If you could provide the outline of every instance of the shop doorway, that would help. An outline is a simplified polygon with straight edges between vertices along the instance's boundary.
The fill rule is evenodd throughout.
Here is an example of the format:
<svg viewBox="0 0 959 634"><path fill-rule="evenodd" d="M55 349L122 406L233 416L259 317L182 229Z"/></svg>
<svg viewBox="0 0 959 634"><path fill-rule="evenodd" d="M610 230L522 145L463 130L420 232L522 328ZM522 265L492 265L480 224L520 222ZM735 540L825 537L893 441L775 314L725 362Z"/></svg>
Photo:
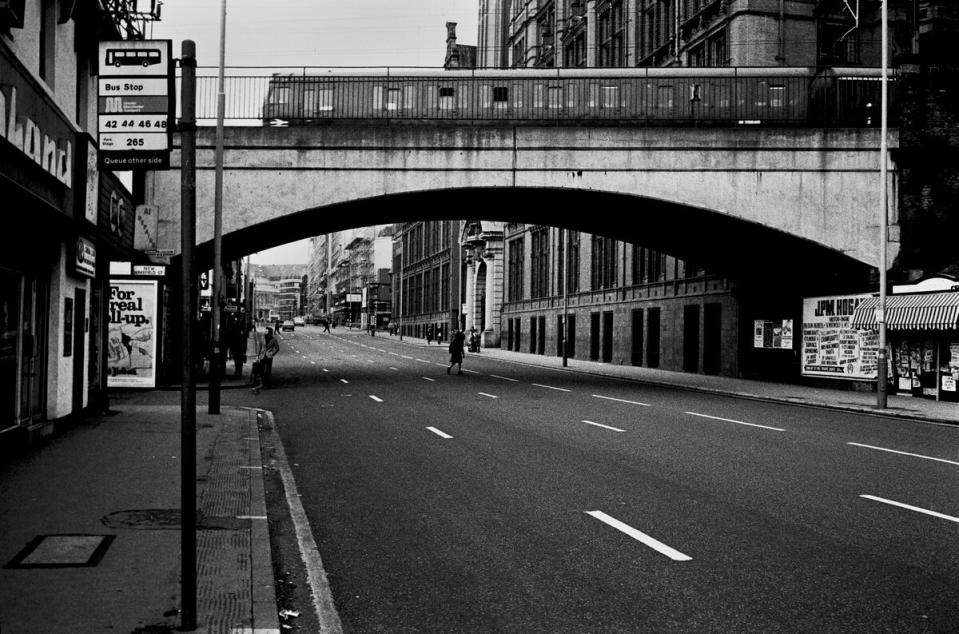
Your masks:
<svg viewBox="0 0 959 634"><path fill-rule="evenodd" d="M75 414L80 412L83 408L85 382L86 356L85 335L86 313L86 289L76 289L75 296L73 322L73 382L72 399L73 405L72 410Z"/></svg>
<svg viewBox="0 0 959 634"><path fill-rule="evenodd" d="M21 335L22 339L20 394L20 409L19 416L21 423L42 418L44 410L45 388L45 357L44 350L47 339L48 291L46 284L38 280L26 280L23 288L22 319Z"/></svg>
<svg viewBox="0 0 959 634"><path fill-rule="evenodd" d="M684 328L683 351L683 371L694 373L699 371L699 355L700 341L699 336L700 314L700 309L699 305L686 305L684 308Z"/></svg>
<svg viewBox="0 0 959 634"><path fill-rule="evenodd" d="M18 422L17 394L18 386L18 327L22 289L22 277L14 271L0 268L0 432L17 426Z"/></svg>

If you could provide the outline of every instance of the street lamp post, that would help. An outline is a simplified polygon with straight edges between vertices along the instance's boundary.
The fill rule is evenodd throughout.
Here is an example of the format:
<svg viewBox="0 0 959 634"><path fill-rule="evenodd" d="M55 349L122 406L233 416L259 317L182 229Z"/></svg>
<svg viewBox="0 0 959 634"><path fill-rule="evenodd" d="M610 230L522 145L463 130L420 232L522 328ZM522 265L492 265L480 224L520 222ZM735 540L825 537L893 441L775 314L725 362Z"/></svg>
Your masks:
<svg viewBox="0 0 959 634"><path fill-rule="evenodd" d="M563 265L561 269L563 277L562 283L563 287L563 291L562 350L563 358L562 363L563 367L568 367L568 281L569 277L568 270L568 229L562 228L563 252Z"/></svg>
<svg viewBox="0 0 959 634"><path fill-rule="evenodd" d="M888 230L887 171L888 145L887 141L888 123L888 0L882 0L881 13L881 81L880 174L879 211L880 215L879 292L879 303L876 311L879 333L877 368L877 407L884 410L887 406L887 373L888 363L886 347L887 333L885 315L887 276L887 250Z"/></svg>
<svg viewBox="0 0 959 634"><path fill-rule="evenodd" d="M211 375L209 385L208 414L220 414L220 384L223 371L221 367L221 339L220 334L223 286L222 265L222 223L224 116L225 103L224 80L226 0L221 0L221 8L219 64L215 161L214 232L213 279L211 301L212 356L210 366Z"/></svg>

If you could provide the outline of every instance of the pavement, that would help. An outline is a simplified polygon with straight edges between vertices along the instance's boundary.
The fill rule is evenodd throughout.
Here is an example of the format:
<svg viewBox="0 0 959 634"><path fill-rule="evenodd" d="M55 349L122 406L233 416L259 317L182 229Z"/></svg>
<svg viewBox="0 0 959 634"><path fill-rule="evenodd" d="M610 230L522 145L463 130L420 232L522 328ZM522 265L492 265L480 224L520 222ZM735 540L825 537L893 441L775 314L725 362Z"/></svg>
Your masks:
<svg viewBox="0 0 959 634"><path fill-rule="evenodd" d="M111 393L110 412L91 415L53 435L43 444L0 464L0 634L130 632L156 634L181 630L180 537L180 391L168 389ZM273 413L223 404L219 415L210 415L198 402L196 439L198 532L197 632L282 632L274 583L258 430ZM959 423L959 404L902 396L889 396L887 409L877 411L875 394L812 388L805 386L680 373L570 359L564 368L561 358L484 348L479 354L511 363L533 364L556 371L596 374L631 381L747 398L897 417L909 422ZM248 379L226 376L223 401L229 402L229 389L249 389ZM404 337L407 346L426 346L426 340ZM282 371L282 352L276 367Z"/></svg>

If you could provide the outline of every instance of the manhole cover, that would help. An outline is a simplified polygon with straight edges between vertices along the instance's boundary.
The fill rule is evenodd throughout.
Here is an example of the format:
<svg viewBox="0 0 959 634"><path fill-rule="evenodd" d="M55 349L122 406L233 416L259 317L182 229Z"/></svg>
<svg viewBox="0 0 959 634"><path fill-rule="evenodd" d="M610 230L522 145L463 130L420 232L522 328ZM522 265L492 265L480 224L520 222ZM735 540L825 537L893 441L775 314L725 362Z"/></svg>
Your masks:
<svg viewBox="0 0 959 634"><path fill-rule="evenodd" d="M116 529L173 530L178 530L181 526L181 511L177 509L137 509L115 512L103 517L101 521L105 526ZM250 527L250 519L225 516L207 516L202 513L198 512L196 518L198 530L242 530Z"/></svg>
<svg viewBox="0 0 959 634"><path fill-rule="evenodd" d="M42 568L87 567L96 566L116 536L112 535L59 534L38 536L31 540L4 568Z"/></svg>

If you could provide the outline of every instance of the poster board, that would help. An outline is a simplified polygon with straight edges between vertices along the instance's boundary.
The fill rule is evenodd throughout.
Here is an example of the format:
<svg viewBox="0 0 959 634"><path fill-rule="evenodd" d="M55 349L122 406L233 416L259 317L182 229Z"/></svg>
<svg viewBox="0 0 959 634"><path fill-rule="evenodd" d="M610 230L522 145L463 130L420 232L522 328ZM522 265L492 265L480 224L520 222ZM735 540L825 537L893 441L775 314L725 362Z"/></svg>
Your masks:
<svg viewBox="0 0 959 634"><path fill-rule="evenodd" d="M158 311L158 280L123 280L111 279L108 309L108 387L154 388L156 384L156 326Z"/></svg>
<svg viewBox="0 0 959 634"><path fill-rule="evenodd" d="M792 349L793 345L793 319L783 319L774 321L766 320L754 320L753 348L778 349Z"/></svg>
<svg viewBox="0 0 959 634"><path fill-rule="evenodd" d="M859 330L851 326L851 320L857 306L872 294L840 295L803 298L802 353L801 372L802 376L812 376L859 380L873 380L877 379L878 355L878 332L871 330Z"/></svg>

